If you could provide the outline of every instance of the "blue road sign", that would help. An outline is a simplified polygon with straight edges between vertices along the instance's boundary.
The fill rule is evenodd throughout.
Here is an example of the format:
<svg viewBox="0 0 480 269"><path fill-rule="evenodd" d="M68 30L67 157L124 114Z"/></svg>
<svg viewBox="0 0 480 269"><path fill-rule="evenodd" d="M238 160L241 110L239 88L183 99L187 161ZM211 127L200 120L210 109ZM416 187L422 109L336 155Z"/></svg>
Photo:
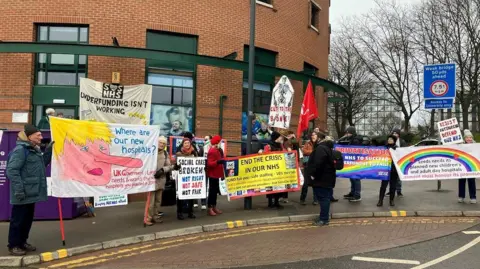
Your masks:
<svg viewBox="0 0 480 269"><path fill-rule="evenodd" d="M446 99L426 99L425 102L425 109L452 109L453 107L454 100L453 98L450 98Z"/></svg>
<svg viewBox="0 0 480 269"><path fill-rule="evenodd" d="M424 66L424 99L440 99L455 98L456 94L456 64L439 64L437 65L430 65Z"/></svg>

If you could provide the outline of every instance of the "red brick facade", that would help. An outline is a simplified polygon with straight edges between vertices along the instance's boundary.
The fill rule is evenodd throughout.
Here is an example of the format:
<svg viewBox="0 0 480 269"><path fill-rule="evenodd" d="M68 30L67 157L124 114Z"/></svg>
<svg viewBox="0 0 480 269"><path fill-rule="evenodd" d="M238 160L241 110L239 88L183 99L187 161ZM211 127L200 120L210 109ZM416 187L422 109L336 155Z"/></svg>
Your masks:
<svg viewBox="0 0 480 269"><path fill-rule="evenodd" d="M122 46L145 48L147 30L157 30L195 35L198 36L198 54L222 57L235 51L238 55L237 59L243 59L243 49L249 40L249 0L226 1L222 0L197 1L185 0L169 0L119 1L109 0L95 1L91 0L77 1L56 0L50 1L27 1L4 0L0 6L0 41L35 41L36 28L34 24L81 24L89 26L89 44L112 45L111 36L116 36ZM318 33L309 26L309 0L274 0L272 8L257 3L256 46L277 52L277 67L301 71L305 61L319 69L318 76L326 78L328 65L329 27L328 13L330 0L315 0L321 7ZM196 116L195 129L197 135L213 134L218 132L219 96L224 95L228 96L224 112L224 136L228 139L240 140L242 104L242 89L243 75L241 71L230 70L198 65L196 81ZM0 54L0 128L18 128L22 125L11 124L13 112L32 112L31 97L34 73L34 56L29 54ZM88 77L100 81L110 81L112 72L121 72L122 84L138 84L145 83L145 60L90 56L88 62ZM292 129L296 128L302 100L302 82L291 81L296 91L292 121ZM318 104L321 116L316 124L326 128L326 98L321 88L317 88Z"/></svg>

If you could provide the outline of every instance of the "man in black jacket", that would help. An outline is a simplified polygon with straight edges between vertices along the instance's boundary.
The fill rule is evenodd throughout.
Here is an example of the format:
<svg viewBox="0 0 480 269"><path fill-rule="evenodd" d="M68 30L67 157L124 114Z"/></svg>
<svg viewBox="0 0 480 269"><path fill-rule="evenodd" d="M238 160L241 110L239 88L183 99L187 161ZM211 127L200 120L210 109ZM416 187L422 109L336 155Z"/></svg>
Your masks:
<svg viewBox="0 0 480 269"><path fill-rule="evenodd" d="M314 194L319 202L320 206L320 214L319 219L314 221L314 225L324 226L329 224L330 200L333 194L333 188L335 187L336 179L336 171L333 158L333 151L334 143L331 137L328 136L321 141L308 161L307 168L307 177L309 185L313 187Z"/></svg>
<svg viewBox="0 0 480 269"><path fill-rule="evenodd" d="M356 145L358 146L363 144L363 139L362 139L358 136L357 135L356 130L354 126L351 126L347 128L345 136L339 139L338 144L343 145ZM351 190L348 194L344 195L344 198L349 200L351 202L357 202L361 201L361 180L359 179L350 178L351 186Z"/></svg>

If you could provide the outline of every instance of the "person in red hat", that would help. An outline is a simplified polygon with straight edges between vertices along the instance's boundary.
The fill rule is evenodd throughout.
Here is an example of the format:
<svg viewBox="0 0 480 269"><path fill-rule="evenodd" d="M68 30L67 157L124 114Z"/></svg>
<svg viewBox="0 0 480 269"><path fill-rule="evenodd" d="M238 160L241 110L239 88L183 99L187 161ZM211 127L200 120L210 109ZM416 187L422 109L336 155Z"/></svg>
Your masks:
<svg viewBox="0 0 480 269"><path fill-rule="evenodd" d="M215 216L223 213L217 207L217 196L220 191L219 182L221 178L224 178L224 167L225 161L223 152L220 147L220 143L222 139L219 135L215 135L210 141L211 147L208 152L207 157L207 175L209 182L208 205L208 210L207 214L210 216Z"/></svg>

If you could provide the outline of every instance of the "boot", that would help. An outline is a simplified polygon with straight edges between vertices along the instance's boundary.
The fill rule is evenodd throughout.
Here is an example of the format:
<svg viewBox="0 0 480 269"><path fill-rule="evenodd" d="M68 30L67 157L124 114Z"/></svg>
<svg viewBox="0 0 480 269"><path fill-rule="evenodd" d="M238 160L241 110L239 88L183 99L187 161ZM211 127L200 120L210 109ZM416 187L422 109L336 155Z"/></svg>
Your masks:
<svg viewBox="0 0 480 269"><path fill-rule="evenodd" d="M211 216L216 216L217 215L214 210L213 208L209 208L207 212L208 215Z"/></svg>
<svg viewBox="0 0 480 269"><path fill-rule="evenodd" d="M281 205L280 206L279 199L277 198L275 198L274 208L281 209L285 208Z"/></svg>
<svg viewBox="0 0 480 269"><path fill-rule="evenodd" d="M395 206L394 200L395 196L395 192L393 192L392 194L391 192L390 199L390 206Z"/></svg>
<svg viewBox="0 0 480 269"><path fill-rule="evenodd" d="M222 211L217 208L215 207L217 206L213 207L213 211L218 215L224 213Z"/></svg>
<svg viewBox="0 0 480 269"><path fill-rule="evenodd" d="M385 195L386 190L385 190L381 188L380 191L379 196L379 200L377 204L378 208L379 207L383 206L383 202Z"/></svg>
<svg viewBox="0 0 480 269"><path fill-rule="evenodd" d="M193 219L197 218L196 217L193 212L191 212L188 214L188 218Z"/></svg>
<svg viewBox="0 0 480 269"><path fill-rule="evenodd" d="M177 219L180 220L184 220L184 217L182 213L177 213Z"/></svg>
<svg viewBox="0 0 480 269"><path fill-rule="evenodd" d="M383 199L379 199L378 204L377 202L377 207L382 207L383 205Z"/></svg>

